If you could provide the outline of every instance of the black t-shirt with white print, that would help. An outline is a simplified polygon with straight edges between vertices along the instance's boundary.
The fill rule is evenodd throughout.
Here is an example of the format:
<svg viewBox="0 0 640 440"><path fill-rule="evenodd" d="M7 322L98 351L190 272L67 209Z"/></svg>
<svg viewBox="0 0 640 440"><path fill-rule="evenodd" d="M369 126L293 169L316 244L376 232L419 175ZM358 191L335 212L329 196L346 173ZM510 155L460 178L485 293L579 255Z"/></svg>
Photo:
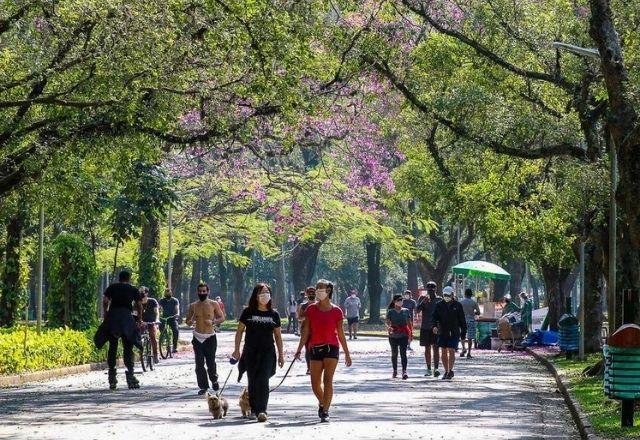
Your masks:
<svg viewBox="0 0 640 440"><path fill-rule="evenodd" d="M278 312L274 310L268 311L250 311L249 308L245 308L242 313L239 319L246 327L245 345L253 347L262 347L270 345L273 346L274 341L273 334L275 328L281 328L281 321Z"/></svg>

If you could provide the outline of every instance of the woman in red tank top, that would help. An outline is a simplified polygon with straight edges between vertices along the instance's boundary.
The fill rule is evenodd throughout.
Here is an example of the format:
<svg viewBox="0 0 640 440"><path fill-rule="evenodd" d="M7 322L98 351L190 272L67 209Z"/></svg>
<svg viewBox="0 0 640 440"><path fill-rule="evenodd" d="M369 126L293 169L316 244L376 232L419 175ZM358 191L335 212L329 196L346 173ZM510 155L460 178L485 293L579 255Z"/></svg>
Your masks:
<svg viewBox="0 0 640 440"><path fill-rule="evenodd" d="M348 367L352 364L343 328L343 311L331 302L333 290L333 283L322 279L317 282L316 291L316 298L317 302L308 306L305 312L305 320L303 325L301 339L295 356L299 359L303 347L309 342L310 351L311 381L313 391L319 402L318 415L322 422L329 422L329 409L333 395L333 378L339 357L339 345L342 346L345 356L345 363Z"/></svg>

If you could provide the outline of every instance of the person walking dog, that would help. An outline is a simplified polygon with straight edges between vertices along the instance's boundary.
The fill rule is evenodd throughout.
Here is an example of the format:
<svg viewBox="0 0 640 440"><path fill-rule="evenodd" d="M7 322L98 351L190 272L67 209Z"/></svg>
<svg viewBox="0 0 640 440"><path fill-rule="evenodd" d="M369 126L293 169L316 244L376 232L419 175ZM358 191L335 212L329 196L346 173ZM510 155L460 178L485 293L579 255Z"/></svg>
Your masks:
<svg viewBox="0 0 640 440"><path fill-rule="evenodd" d="M281 329L281 320L277 311L272 309L271 287L264 283L258 283L253 290L248 305L241 314L239 320L235 338L235 349L232 355L233 359L239 359L239 382L244 373L247 372L249 401L252 412L259 422L267 422L267 408L269 397L269 380L276 372L276 348L278 353L277 358L277 364L281 369L284 364L284 356ZM242 337L246 331L244 348L240 354L240 348Z"/></svg>

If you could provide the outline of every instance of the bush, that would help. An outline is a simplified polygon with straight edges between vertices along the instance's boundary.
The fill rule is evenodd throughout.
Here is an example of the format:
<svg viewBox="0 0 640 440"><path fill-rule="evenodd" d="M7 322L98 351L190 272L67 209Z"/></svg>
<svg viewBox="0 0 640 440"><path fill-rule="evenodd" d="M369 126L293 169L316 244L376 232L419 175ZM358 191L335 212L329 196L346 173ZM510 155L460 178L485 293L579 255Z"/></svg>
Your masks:
<svg viewBox="0 0 640 440"><path fill-rule="evenodd" d="M0 333L0 375L15 374L83 364L89 362L102 360L107 357L103 350L97 351L92 341L93 331L88 338L89 329L85 332L78 331L67 328L53 329L46 329L38 336L34 329L23 327L17 327L9 331Z"/></svg>
<svg viewBox="0 0 640 440"><path fill-rule="evenodd" d="M97 281L97 270L89 248L79 236L62 232L53 242L51 248L50 289L47 296L48 314L49 325L54 327L67 325L72 328L82 330L89 328L96 323ZM67 308L67 316L65 316L65 308Z"/></svg>

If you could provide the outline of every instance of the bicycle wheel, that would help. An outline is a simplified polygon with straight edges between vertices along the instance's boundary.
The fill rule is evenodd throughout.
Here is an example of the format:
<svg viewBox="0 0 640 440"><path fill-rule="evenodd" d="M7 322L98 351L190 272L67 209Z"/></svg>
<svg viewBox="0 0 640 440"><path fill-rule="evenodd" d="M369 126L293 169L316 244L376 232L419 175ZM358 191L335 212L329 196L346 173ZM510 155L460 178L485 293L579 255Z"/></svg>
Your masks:
<svg viewBox="0 0 640 440"><path fill-rule="evenodd" d="M144 372L148 371L146 369L145 360L146 358L145 353L145 349L143 344L143 350L140 351L140 361L143 373Z"/></svg>
<svg viewBox="0 0 640 440"><path fill-rule="evenodd" d="M161 333L160 335L159 346L160 356L161 354L162 359L168 359L166 358L170 356L170 342L166 324L165 327Z"/></svg>

